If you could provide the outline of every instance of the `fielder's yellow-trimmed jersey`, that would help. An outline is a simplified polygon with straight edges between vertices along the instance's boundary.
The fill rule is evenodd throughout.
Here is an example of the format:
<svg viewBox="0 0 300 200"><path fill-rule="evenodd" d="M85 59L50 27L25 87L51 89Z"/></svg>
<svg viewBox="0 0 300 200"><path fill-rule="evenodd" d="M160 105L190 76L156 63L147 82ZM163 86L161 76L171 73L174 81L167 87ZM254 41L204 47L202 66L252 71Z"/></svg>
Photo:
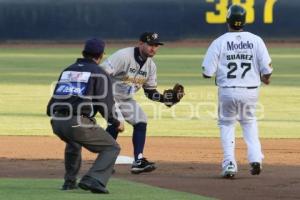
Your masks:
<svg viewBox="0 0 300 200"><path fill-rule="evenodd" d="M146 89L154 89L157 87L157 83L156 66L152 58L148 57L142 67L136 60L134 55L135 47L129 47L127 48L121 49L117 51L106 59L100 66L104 68L108 74L109 73L113 80L113 85L115 97L119 99L126 99L130 98L142 87Z"/></svg>
<svg viewBox="0 0 300 200"><path fill-rule="evenodd" d="M220 87L253 87L260 86L261 83L260 78L261 74L269 74L272 72L272 68L270 67L271 61L268 51L262 39L258 36L249 32L227 32L212 42L208 49L202 64L203 70L203 74L210 77L216 74L216 84Z"/></svg>

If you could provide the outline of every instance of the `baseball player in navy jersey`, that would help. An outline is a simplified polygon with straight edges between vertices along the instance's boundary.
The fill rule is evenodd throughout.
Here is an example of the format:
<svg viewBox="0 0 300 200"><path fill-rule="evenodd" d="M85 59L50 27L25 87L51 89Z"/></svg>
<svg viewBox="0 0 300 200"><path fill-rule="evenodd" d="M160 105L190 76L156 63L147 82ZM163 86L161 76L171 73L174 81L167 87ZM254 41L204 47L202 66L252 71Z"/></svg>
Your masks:
<svg viewBox="0 0 300 200"><path fill-rule="evenodd" d="M222 164L222 176L225 178L231 178L235 176L237 172L237 164L235 156L235 124L238 120L243 130L243 137L246 143L248 152L248 159L251 169L250 171L252 175L257 175L261 173L263 155L259 139L257 123L255 116L256 105L258 101L259 89L261 82L269 84L272 71L271 60L267 49L262 39L258 36L249 32L244 31L243 27L245 23L246 13L245 9L238 5L233 5L228 9L227 22L229 31L212 42L208 49L203 62L203 74L204 78L211 78L215 73L218 89L219 110L218 117L218 125L219 125L224 156Z"/></svg>
<svg viewBox="0 0 300 200"><path fill-rule="evenodd" d="M162 94L161 94L156 90L157 82L156 66L152 58L163 44L160 40L158 34L154 32L146 32L141 34L138 46L121 49L116 52L107 58L101 65L112 78L114 86L114 97L119 110L119 121L126 121L133 126L133 134L132 139L134 151L134 161L132 165L131 172L137 174L144 172L150 172L156 169L155 163L149 161L144 157L143 153L146 137L147 117L142 109L133 98L134 94L141 88L143 88L146 96L151 100L164 103L169 107L180 101L184 94L182 85L176 84L173 89L167 90ZM118 131L116 126L109 124L106 130L116 139L118 135Z"/></svg>

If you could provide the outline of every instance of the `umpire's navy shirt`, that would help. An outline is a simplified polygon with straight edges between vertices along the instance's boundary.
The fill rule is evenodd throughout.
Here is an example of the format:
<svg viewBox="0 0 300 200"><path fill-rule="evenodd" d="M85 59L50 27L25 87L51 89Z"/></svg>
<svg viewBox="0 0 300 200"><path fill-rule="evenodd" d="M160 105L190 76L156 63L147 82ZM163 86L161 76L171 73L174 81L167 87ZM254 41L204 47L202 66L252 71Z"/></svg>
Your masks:
<svg viewBox="0 0 300 200"><path fill-rule="evenodd" d="M90 117L94 117L98 111L103 117L107 119L108 123L118 126L120 122L115 118L113 114L114 110L113 108L115 104L112 91L112 83L110 78L108 74L101 68L91 59L83 58L79 58L75 63L65 69L61 74L57 84L55 88L54 93L48 104L47 109L47 115L51 117L51 113L60 112L65 112L70 109L63 103L68 103L72 106L73 115L84 115ZM77 113L77 109L82 102L85 106L81 107L80 113ZM52 112L50 111L52 103L58 104L54 106ZM60 106L59 103L62 103Z"/></svg>

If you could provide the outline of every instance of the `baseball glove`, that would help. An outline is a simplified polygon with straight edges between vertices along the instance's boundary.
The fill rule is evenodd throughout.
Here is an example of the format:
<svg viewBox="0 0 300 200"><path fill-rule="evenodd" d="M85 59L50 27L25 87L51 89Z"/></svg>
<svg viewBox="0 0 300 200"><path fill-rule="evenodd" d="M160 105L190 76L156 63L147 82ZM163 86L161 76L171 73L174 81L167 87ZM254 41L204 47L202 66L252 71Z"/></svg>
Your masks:
<svg viewBox="0 0 300 200"><path fill-rule="evenodd" d="M173 106L174 105L180 101L183 97L185 95L184 90L184 86L178 83L176 83L173 88L174 89L170 89L164 90L163 94L164 98L164 104L169 107Z"/></svg>

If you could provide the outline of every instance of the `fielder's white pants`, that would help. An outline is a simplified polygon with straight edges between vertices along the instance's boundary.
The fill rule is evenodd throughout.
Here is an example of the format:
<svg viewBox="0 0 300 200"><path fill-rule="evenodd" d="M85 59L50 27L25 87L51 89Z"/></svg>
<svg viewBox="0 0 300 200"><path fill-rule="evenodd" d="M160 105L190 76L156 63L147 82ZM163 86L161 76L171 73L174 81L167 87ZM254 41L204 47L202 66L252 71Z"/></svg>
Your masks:
<svg viewBox="0 0 300 200"><path fill-rule="evenodd" d="M132 98L126 99L116 99L115 97L118 119L120 121L127 121L129 124L134 125L141 122L146 123L147 123L147 117L145 113L142 109L140 105L133 99Z"/></svg>
<svg viewBox="0 0 300 200"><path fill-rule="evenodd" d="M226 166L231 160L237 167L235 156L235 127L236 121L239 121L243 131L243 137L245 142L247 146L248 158L249 163L254 162L262 162L263 156L259 139L257 123L255 115L256 105L258 101L259 89L235 88L219 88L218 96L219 100L219 111L218 113L219 117L218 124L220 129L221 139L223 150L224 156L222 164L222 167Z"/></svg>

